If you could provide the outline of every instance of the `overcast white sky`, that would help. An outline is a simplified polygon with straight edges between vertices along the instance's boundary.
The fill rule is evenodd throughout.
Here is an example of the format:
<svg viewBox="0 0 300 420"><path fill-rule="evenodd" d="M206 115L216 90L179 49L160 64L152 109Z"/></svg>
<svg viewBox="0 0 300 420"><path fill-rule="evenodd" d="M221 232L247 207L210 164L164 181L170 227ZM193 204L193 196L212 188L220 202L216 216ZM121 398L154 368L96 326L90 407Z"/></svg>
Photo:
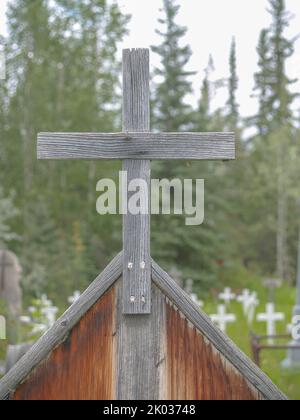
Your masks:
<svg viewBox="0 0 300 420"><path fill-rule="evenodd" d="M203 71L207 63L209 54L213 56L215 63L216 71L214 75L216 79L226 77L228 73L228 58L231 39L234 35L237 41L238 57L238 70L240 78L239 99L243 115L249 115L255 112L256 102L251 96L253 84L253 75L256 69L257 58L256 47L260 31L264 27L269 26L270 18L266 11L268 0L178 0L181 6L178 22L188 27L188 31L185 41L190 44L193 54L190 64L190 69L198 72L194 78L194 82L197 98L200 85L203 75ZM158 38L155 32L160 9L162 4L162 0L116 0L124 12L132 14L132 19L129 25L130 34L119 48L126 47L147 47L158 42ZM286 0L287 8L295 15L288 33L293 36L300 33L300 0ZM295 57L289 61L288 71L291 77L300 78L300 40L297 41ZM5 33L5 12L7 0L0 0L0 33ZM225 92L220 92L214 102L215 107L220 105L225 98ZM152 65L157 64L157 58L152 54ZM295 88L300 93L300 80Z"/></svg>

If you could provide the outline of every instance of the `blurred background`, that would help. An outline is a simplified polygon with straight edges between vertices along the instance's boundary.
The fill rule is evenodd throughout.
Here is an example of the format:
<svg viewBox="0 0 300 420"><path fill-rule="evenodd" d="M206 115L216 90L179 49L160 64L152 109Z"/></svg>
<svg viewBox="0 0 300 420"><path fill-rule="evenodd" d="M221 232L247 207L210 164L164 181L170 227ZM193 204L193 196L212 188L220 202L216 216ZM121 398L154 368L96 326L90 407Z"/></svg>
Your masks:
<svg viewBox="0 0 300 420"><path fill-rule="evenodd" d="M33 311L48 297L60 313L64 311L75 291L83 291L121 248L122 226L120 216L99 216L96 212L96 182L103 177L117 179L121 162L38 162L36 158L36 133L43 131L121 131L121 53L123 47L151 47L152 130L171 131L236 131L238 158L235 162L153 163L153 177L205 178L205 223L198 227L187 227L182 216L152 216L152 256L167 270L204 303L205 312L214 313L220 300L220 291L229 286L237 295L248 289L260 298L256 310L262 312L270 298L286 319L277 325L277 333L286 334L296 300L297 257L300 225L300 82L296 79L300 72L300 0L225 0L154 0L150 1L132 0L0 0L0 55L5 58L0 83L0 249L9 251L17 260L16 293L23 304L11 309L12 296L4 292L7 260L1 259L0 313L8 317L8 340L0 340L0 359L4 360L8 345L29 341ZM262 354L261 366L291 398L300 398L300 373L283 370L281 363L287 352L268 349ZM254 318L249 326L238 301L229 302L227 310L236 314L237 320L226 331L246 353L252 356L249 336L250 330L263 335L267 327ZM272 279L278 290L272 298L266 279ZM35 338L39 331L33 329Z"/></svg>

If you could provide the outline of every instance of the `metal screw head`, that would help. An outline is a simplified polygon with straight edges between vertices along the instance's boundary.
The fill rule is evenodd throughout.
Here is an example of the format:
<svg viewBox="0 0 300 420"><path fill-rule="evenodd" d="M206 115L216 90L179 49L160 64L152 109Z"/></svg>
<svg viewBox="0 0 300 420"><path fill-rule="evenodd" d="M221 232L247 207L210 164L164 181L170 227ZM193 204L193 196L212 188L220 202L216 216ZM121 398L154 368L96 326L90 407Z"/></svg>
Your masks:
<svg viewBox="0 0 300 420"><path fill-rule="evenodd" d="M133 264L134 263L130 262L128 264L128 269L131 270L133 269Z"/></svg>
<svg viewBox="0 0 300 420"><path fill-rule="evenodd" d="M145 270L146 266L146 264L143 260L140 264L140 268L143 270Z"/></svg>
<svg viewBox="0 0 300 420"><path fill-rule="evenodd" d="M130 298L130 303L134 303L135 302L135 298L136 297L132 296Z"/></svg>

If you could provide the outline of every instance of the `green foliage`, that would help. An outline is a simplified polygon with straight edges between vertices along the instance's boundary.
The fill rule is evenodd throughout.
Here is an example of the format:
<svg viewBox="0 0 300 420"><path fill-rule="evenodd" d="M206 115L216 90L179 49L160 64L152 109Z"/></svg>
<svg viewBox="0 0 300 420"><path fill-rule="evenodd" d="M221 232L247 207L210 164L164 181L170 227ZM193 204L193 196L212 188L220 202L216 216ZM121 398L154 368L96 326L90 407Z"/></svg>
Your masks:
<svg viewBox="0 0 300 420"><path fill-rule="evenodd" d="M192 109L186 102L186 96L192 92L192 85L189 79L195 72L185 70L192 53L189 45L181 46L182 39L188 29L177 24L176 19L180 6L172 0L163 0L163 17L158 20L163 29L157 31L162 40L160 46L153 46L152 50L160 56L161 62L161 66L155 70L155 75L158 80L155 91L153 104L154 106L153 125L155 129L172 132L186 129L190 126L192 113Z"/></svg>
<svg viewBox="0 0 300 420"><path fill-rule="evenodd" d="M230 130L236 130L237 128L239 117L239 107L236 96L237 94L239 79L238 81L237 70L236 44L235 38L233 38L230 51L230 55L229 64L230 68L229 87L229 97L227 103L227 123Z"/></svg>
<svg viewBox="0 0 300 420"><path fill-rule="evenodd" d="M83 2L65 0L49 1L42 0L26 2L19 0L11 0L8 11L9 33L6 43L8 79L0 85L1 173L5 174L2 185L7 192L13 187L16 192L15 203L22 211L21 217L14 221L12 227L22 239L21 243L12 244L13 249L21 259L23 270L23 282L26 301L43 290L63 299L76 288L84 289L106 264L108 260L120 247L120 238L111 234L117 219L107 221L97 215L95 208L96 196L96 181L101 177L114 176L120 165L112 163L102 164L79 162L37 162L36 157L36 136L39 131L120 131L121 102L119 92L120 63L116 56L117 46L126 32L128 16L122 14L117 4L104 0L90 0ZM5 227L5 231L8 236L6 214L15 219L12 209L6 208L8 203L0 197L0 208L5 207L0 213L0 225Z"/></svg>
<svg viewBox="0 0 300 420"><path fill-rule="evenodd" d="M286 36L286 30L289 26L290 21L292 17L286 9L285 0L269 0L269 12L272 18L272 23L269 29L264 29L261 33L257 50L259 57L258 65L259 69L255 76L255 90L257 91L259 102L259 110L258 115L254 119L258 127L259 132L264 138L269 134L284 125L291 124L293 117L291 106L294 100L297 95L290 92L290 86L296 81L291 79L287 76L286 65L287 60L293 55L294 51L295 38L290 40Z"/></svg>
<svg viewBox="0 0 300 420"><path fill-rule="evenodd" d="M14 240L18 240L19 236L14 232L13 232L11 228L10 221L18 216L20 212L16 208L14 204L14 200L15 198L12 192L9 196L5 196L3 189L0 184L0 248L3 247L10 242Z"/></svg>
<svg viewBox="0 0 300 420"><path fill-rule="evenodd" d="M212 83L210 80L211 73L214 71L214 67L213 58L210 56L208 64L205 70L205 76L202 83L200 95L199 107L198 112L195 113L195 125L198 131L203 132L211 130L212 124L211 106L212 92Z"/></svg>
<svg viewBox="0 0 300 420"><path fill-rule="evenodd" d="M260 136L266 136L269 131L270 120L269 109L269 103L268 99L269 95L269 87L271 75L270 73L271 63L271 59L269 55L269 35L268 30L264 29L261 32L259 42L257 49L258 57L258 66L259 70L254 74L255 82L255 86L254 90L257 92L256 96L258 97L259 105L259 110L257 115L253 119L254 124L256 125Z"/></svg>

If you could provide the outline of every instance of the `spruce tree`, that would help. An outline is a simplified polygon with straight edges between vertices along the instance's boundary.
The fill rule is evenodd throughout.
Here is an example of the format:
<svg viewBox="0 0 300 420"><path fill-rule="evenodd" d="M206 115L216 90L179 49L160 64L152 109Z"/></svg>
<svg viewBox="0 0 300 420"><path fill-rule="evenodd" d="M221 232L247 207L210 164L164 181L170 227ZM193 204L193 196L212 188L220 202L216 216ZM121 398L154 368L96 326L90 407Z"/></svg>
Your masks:
<svg viewBox="0 0 300 420"><path fill-rule="evenodd" d="M229 92L229 97L227 103L227 110L226 114L227 118L228 126L230 130L236 130L238 125L239 117L239 106L237 102L237 94L239 79L238 81L237 68L236 47L236 43L235 38L233 38L230 51L229 65L230 67L230 74L228 86Z"/></svg>
<svg viewBox="0 0 300 420"><path fill-rule="evenodd" d="M33 283L29 290L36 290L37 280L43 279L42 286L51 285L51 290L59 290L59 285L55 280L64 277L65 261L69 261L68 274L71 280L75 278L73 274L76 270L83 274L82 282L87 284L118 248L121 241L114 240L115 249L108 249L103 245L111 239L112 221L98 217L95 208L96 195L95 188L96 177L114 175L119 164L111 163L97 168L97 172L90 171L90 163L80 163L36 162L36 136L39 131L115 131L120 129L120 117L121 101L118 95L120 63L116 53L118 43L126 32L127 17L122 14L117 4L104 0L92 0L81 2L70 0L10 0L8 11L8 81L9 91L6 120L5 151L7 169L4 183L13 185L16 190L17 206L22 209L23 223L19 222L18 229L23 240L15 249L23 263L26 284ZM72 251L72 228L78 222L83 239L89 246L88 262L79 271L78 253ZM88 209L83 213L82 201L87 201L89 190L94 193ZM60 258L55 257L59 248ZM99 234L104 225L103 234Z"/></svg>
<svg viewBox="0 0 300 420"><path fill-rule="evenodd" d="M179 261L184 277L192 277L195 283L195 287L207 289L219 281L217 260L225 258L231 252L223 229L226 224L223 217L228 213L223 209L226 204L221 197L222 186L218 181L224 174L222 165L216 166L211 162L191 163L185 164L177 162L153 163L155 177L164 178L206 179L205 195L206 211L204 225L191 227L185 225L185 217L176 215L153 217L152 229L153 241L152 253L160 261L162 265L169 269ZM210 102L211 98L209 77L212 69L212 61L207 68L201 91L201 97L198 109L194 112L192 107L186 104L186 95L192 91L192 85L189 78L193 73L185 70L191 55L190 47L182 45L182 38L186 32L186 28L180 27L176 22L176 17L179 11L179 7L174 1L164 0L164 17L159 21L165 30L157 32L162 38L162 43L157 47L153 47L153 51L159 54L161 59L161 66L155 71L158 81L155 92L153 104L154 109L153 128L163 131L181 131L189 129L200 131L208 131L210 124Z"/></svg>
<svg viewBox="0 0 300 420"><path fill-rule="evenodd" d="M258 93L259 105L259 112L255 119L260 137L256 141L256 148L262 139L264 144L260 149L264 149L263 158L264 172L269 171L272 176L266 185L267 190L265 194L273 197L273 205L269 203L274 210L274 223L276 227L275 232L269 232L269 237L276 235L274 242L276 246L276 258L274 270L281 279L290 278L290 261L288 255L288 235L290 222L288 210L290 195L290 182L293 170L288 157L293 144L293 114L291 106L296 96L290 90L290 86L294 81L287 76L286 65L294 50L294 39L288 39L285 32L289 25L291 17L287 11L284 0L269 0L269 12L272 18L272 25L261 33L258 47L259 63L259 69L255 76L255 88ZM267 157L272 156L272 161ZM274 186L273 180L277 181Z"/></svg>
<svg viewBox="0 0 300 420"><path fill-rule="evenodd" d="M192 84L188 78L195 73L186 70L186 66L190 59L192 53L189 45L181 46L181 41L188 29L177 24L176 20L180 7L174 0L163 0L163 17L158 20L163 29L156 31L162 39L160 46L153 46L152 50L160 56L161 66L154 71L159 80L157 84L153 102L154 112L153 124L155 128L164 131L178 131L186 129L190 126L192 111L191 107L185 102L187 94L192 93Z"/></svg>
<svg viewBox="0 0 300 420"><path fill-rule="evenodd" d="M258 70L255 74L255 85L254 89L257 93L256 95L258 99L259 104L259 108L258 113L253 119L254 122L258 129L258 134L262 137L266 136L270 130L271 113L270 110L269 97L270 87L271 59L269 53L269 35L268 30L264 29L261 32L257 49L258 57Z"/></svg>
<svg viewBox="0 0 300 420"><path fill-rule="evenodd" d="M19 215L19 210L15 206L14 202L15 200L14 193L10 193L7 197L5 194L2 185L0 185L0 248L5 248L11 241L20 239L18 235L13 231L11 225L11 221Z"/></svg>
<svg viewBox="0 0 300 420"><path fill-rule="evenodd" d="M210 75L214 69L214 65L212 57L210 56L208 64L205 70L205 76L202 83L198 112L196 112L196 116L195 127L198 131L209 131L211 126L211 121L212 117L211 112L211 95L212 97L211 86Z"/></svg>
<svg viewBox="0 0 300 420"><path fill-rule="evenodd" d="M292 126L292 113L291 108L295 95L290 92L289 87L294 81L288 78L286 71L286 65L287 59L294 53L294 40L289 40L285 35L285 30L289 25L291 17L287 11L284 0L270 0L270 7L269 11L272 17L272 25L270 31L270 54L271 58L270 81L270 92L269 105L272 113L271 130L275 134L276 131L284 134L278 143L277 152L277 264L277 274L282 278L289 278L289 272L287 250L288 210L287 193L287 186L289 174L288 163L286 158L288 149L291 142L291 131L287 128Z"/></svg>
<svg viewBox="0 0 300 420"><path fill-rule="evenodd" d="M289 89L290 85L296 82L287 76L286 67L286 61L291 57L294 52L294 45L295 39L290 40L285 36L285 31L289 26L291 18L289 13L286 9L285 0L270 0L270 7L269 12L272 17L272 25L270 31L270 51L271 63L269 84L271 91L269 101L273 119L272 129L276 129L276 128L286 124L290 124L292 118L291 105L294 100L296 95L291 93Z"/></svg>

